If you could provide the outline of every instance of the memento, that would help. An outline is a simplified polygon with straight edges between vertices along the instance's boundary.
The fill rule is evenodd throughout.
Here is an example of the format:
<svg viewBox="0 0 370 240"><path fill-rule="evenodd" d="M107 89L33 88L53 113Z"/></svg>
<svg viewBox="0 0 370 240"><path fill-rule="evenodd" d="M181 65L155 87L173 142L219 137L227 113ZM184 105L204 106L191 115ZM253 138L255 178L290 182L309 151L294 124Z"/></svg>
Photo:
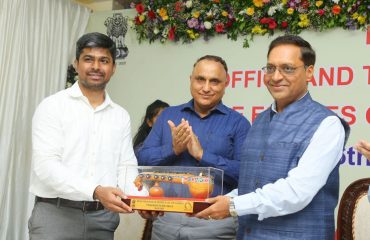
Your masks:
<svg viewBox="0 0 370 240"><path fill-rule="evenodd" d="M126 179L124 192L128 195L128 199L123 199L123 201L134 209L143 210L194 213L198 212L209 206L209 203L205 202L206 198L214 197L218 195L222 195L223 171L219 169L208 167L159 166L131 166L126 168Z"/></svg>

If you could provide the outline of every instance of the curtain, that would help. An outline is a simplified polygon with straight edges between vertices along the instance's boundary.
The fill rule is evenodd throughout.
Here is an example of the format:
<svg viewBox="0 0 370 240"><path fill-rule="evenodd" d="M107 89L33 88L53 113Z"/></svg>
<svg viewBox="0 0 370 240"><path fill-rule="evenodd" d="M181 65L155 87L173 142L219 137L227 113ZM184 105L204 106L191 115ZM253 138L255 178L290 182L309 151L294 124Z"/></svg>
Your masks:
<svg viewBox="0 0 370 240"><path fill-rule="evenodd" d="M31 162L31 126L32 116L36 107L42 99L64 88L66 79L67 67L72 61L74 55L75 41L84 33L89 17L89 10L67 0L0 0L0 239L27 239L28 234L27 223L33 200L28 192Z"/></svg>

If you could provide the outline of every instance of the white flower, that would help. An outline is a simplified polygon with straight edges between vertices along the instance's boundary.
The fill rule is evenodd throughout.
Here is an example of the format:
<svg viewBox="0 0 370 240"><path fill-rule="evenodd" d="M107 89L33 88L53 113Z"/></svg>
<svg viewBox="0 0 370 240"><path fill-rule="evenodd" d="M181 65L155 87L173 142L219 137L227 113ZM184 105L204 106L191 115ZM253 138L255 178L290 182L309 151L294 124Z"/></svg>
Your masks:
<svg viewBox="0 0 370 240"><path fill-rule="evenodd" d="M285 4L281 3L277 5L277 10L281 11L282 9L283 11L284 6L284 5Z"/></svg>
<svg viewBox="0 0 370 240"><path fill-rule="evenodd" d="M213 14L212 10L209 10L206 14L207 17L213 17Z"/></svg>
<svg viewBox="0 0 370 240"><path fill-rule="evenodd" d="M334 2L336 4L340 3L339 2L339 0L332 0L332 2Z"/></svg>
<svg viewBox="0 0 370 240"><path fill-rule="evenodd" d="M158 28L154 28L153 31L153 32L155 35L159 33L159 29Z"/></svg>
<svg viewBox="0 0 370 240"><path fill-rule="evenodd" d="M205 21L204 24L205 29L211 29L212 27L212 23L208 21Z"/></svg>
<svg viewBox="0 0 370 240"><path fill-rule="evenodd" d="M187 8L191 8L192 6L192 2L193 1L189 0L188 1L187 0L185 4Z"/></svg>
<svg viewBox="0 0 370 240"><path fill-rule="evenodd" d="M161 34L163 38L167 38L169 30L169 27L167 27L163 29L162 34Z"/></svg>
<svg viewBox="0 0 370 240"><path fill-rule="evenodd" d="M277 7L275 6L273 6L269 8L268 13L269 16L273 16L275 13L277 9Z"/></svg>

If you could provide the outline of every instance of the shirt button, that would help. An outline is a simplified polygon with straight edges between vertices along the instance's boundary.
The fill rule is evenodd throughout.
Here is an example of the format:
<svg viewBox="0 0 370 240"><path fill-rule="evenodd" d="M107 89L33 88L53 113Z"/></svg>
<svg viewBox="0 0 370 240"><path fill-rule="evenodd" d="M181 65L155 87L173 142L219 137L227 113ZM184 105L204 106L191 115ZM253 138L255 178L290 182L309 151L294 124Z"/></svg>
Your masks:
<svg viewBox="0 0 370 240"><path fill-rule="evenodd" d="M246 228L245 230L246 234L250 234L251 232L251 228Z"/></svg>
<svg viewBox="0 0 370 240"><path fill-rule="evenodd" d="M259 186L259 180L256 180L255 183L255 187L258 188Z"/></svg>
<svg viewBox="0 0 370 240"><path fill-rule="evenodd" d="M260 160L263 161L264 159L264 154L261 154L260 156Z"/></svg>

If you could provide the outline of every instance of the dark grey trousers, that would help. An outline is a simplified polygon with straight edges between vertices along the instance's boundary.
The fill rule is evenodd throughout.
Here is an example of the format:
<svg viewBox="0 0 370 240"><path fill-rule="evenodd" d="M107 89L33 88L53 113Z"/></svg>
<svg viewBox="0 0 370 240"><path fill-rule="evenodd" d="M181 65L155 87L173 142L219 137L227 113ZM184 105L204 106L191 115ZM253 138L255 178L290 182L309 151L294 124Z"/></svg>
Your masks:
<svg viewBox="0 0 370 240"><path fill-rule="evenodd" d="M238 225L237 218L230 217L222 220L205 220L192 217L188 217L184 214L176 213L165 213L163 217L158 217L153 223L152 236L152 240L205 240L228 239L228 240L235 239Z"/></svg>
<svg viewBox="0 0 370 240"><path fill-rule="evenodd" d="M108 240L114 238L114 233L120 221L119 214L104 210L84 212L82 210L66 207L59 207L54 204L42 202L36 202L28 223L29 235L30 240L80 240L84 239L93 240L91 239Z"/></svg>

